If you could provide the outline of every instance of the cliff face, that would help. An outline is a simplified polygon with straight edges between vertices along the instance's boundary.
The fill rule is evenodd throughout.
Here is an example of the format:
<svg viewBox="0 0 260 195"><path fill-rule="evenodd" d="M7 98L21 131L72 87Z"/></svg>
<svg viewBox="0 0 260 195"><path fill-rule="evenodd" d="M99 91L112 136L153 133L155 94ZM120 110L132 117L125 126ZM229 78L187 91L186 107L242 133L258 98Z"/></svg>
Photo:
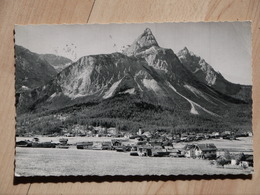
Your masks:
<svg viewBox="0 0 260 195"><path fill-rule="evenodd" d="M196 55L185 47L185 48L178 52L178 56L183 65L191 72L192 72L199 81L204 83L210 86L214 89L228 96L239 99L243 101L248 102L252 101L251 92L252 94L252 87L250 86L243 85L232 83L226 80L220 73L215 71L204 59L199 56Z"/></svg>

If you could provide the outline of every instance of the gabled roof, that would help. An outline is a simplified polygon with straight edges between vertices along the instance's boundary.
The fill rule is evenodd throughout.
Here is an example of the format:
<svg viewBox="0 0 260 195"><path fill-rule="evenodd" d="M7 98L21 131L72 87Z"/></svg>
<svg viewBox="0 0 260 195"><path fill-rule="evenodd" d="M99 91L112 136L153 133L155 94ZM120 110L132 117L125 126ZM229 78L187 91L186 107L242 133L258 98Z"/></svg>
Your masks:
<svg viewBox="0 0 260 195"><path fill-rule="evenodd" d="M190 150L194 148L196 146L193 144L188 144L184 146L184 150Z"/></svg>
<svg viewBox="0 0 260 195"><path fill-rule="evenodd" d="M212 150L216 151L217 149L217 147L212 143L208 143L206 144L197 144L197 146L200 150L205 151L212 151Z"/></svg>

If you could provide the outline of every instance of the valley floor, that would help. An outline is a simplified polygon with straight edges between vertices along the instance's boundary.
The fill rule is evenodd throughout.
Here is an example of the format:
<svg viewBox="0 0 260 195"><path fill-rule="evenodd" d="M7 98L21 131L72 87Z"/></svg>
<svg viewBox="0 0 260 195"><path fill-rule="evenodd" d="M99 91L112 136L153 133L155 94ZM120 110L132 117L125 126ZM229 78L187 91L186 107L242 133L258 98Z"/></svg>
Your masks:
<svg viewBox="0 0 260 195"><path fill-rule="evenodd" d="M216 174L250 174L252 171L252 166L245 170L238 166L234 166L226 165L225 168L221 168L214 165L210 165L210 161L199 159L183 158L161 157L148 157L130 156L129 153L124 153L113 151L111 151L78 150L75 146L72 146L67 150L56 148L16 148L16 168L15 170L16 176L51 176L86 175L166 175L201 175L205 174L209 175ZM252 149L252 137L247 137L237 141L221 140L206 140L209 142L214 142L217 147L226 148L234 148L248 150ZM69 143L72 144L78 141L86 141L86 137L75 138L69 138ZM39 138L43 141L51 140L56 141L60 138L49 138ZM175 148L182 147L183 143L179 143ZM90 139L94 139L98 141L103 138L87 138ZM24 138L17 138L17 140L24 140Z"/></svg>

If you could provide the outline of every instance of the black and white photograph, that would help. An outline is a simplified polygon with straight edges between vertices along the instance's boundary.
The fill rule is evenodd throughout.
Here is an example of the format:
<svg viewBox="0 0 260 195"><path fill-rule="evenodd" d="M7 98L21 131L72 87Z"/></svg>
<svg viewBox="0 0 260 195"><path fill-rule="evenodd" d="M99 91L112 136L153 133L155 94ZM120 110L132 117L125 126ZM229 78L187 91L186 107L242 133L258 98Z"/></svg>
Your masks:
<svg viewBox="0 0 260 195"><path fill-rule="evenodd" d="M16 106L16 132L15 177L50 176L92 176L165 175L251 175L253 171L252 89L252 78L251 21L243 22L196 22L174 23L98 24L29 25L15 25L15 84Z"/></svg>

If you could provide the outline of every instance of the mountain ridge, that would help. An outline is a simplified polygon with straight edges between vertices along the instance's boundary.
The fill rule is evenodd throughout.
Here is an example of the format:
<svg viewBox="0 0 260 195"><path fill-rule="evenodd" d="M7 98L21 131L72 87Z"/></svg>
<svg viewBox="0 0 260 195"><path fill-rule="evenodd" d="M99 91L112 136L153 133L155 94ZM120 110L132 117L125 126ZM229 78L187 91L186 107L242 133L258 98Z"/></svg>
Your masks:
<svg viewBox="0 0 260 195"><path fill-rule="evenodd" d="M58 73L60 72L71 64L73 61L68 58L65 57L52 54L39 54L42 59L47 61L56 71Z"/></svg>
<svg viewBox="0 0 260 195"><path fill-rule="evenodd" d="M98 117L102 117L108 120L118 120L114 117L121 117L116 112L121 113L121 116L127 117L120 119L126 121L131 115L131 120L142 122L135 115L143 117L142 110L143 109L152 108L148 113L153 113L157 116L157 120L164 114L168 115L167 119L177 124L176 117L181 121L186 121L193 120L198 121L202 120L217 121L226 116L238 105L248 106L243 100L232 97L220 92L204 82L199 80L189 68L184 65L176 54L170 49L161 48L150 30L146 29L132 44L121 53L104 54L84 56L60 72L49 82L31 91L22 93L18 98L17 111L18 115L25 113L56 113L60 110L66 111L72 117L71 113L77 112L78 117L85 115L91 117L85 120L94 120ZM122 98L127 99L128 105L124 103ZM104 105L107 107L102 110L100 105ZM159 108L161 114L156 113ZM170 116L176 118L170 120ZM142 104L148 107L143 108ZM91 110L92 114L87 114ZM156 124L160 124L158 120Z"/></svg>
<svg viewBox="0 0 260 195"><path fill-rule="evenodd" d="M46 61L40 58L40 56L36 53L32 52L29 50L21 46L17 45L15 45L15 56L16 54L15 61L16 67L15 71L16 75L16 92L24 91L25 90L29 90L38 87L51 80L56 74L56 72L54 68Z"/></svg>
<svg viewBox="0 0 260 195"><path fill-rule="evenodd" d="M243 100L247 102L248 102L252 101L252 97L247 95L252 93L251 89L252 90L251 86L247 85L237 84L231 82L225 79L222 74L214 70L214 68L210 65L202 58L201 57L196 55L188 50L186 46L183 49L179 51L177 55L184 66L188 69L195 75L198 80L210 86L221 93L225 94L229 96Z"/></svg>

